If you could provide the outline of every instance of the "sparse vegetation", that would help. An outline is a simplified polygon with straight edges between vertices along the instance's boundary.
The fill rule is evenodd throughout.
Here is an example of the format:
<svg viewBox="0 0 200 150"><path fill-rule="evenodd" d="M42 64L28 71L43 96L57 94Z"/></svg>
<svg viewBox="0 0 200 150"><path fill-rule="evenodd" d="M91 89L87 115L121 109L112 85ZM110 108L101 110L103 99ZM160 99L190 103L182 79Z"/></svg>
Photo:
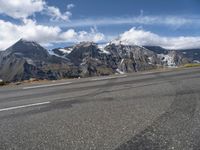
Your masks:
<svg viewBox="0 0 200 150"><path fill-rule="evenodd" d="M113 70L104 66L100 66L102 67L98 67L97 70L97 74L102 75L109 75L113 74Z"/></svg>
<svg viewBox="0 0 200 150"><path fill-rule="evenodd" d="M198 63L193 63L189 64L185 64L184 67L200 67L200 64Z"/></svg>
<svg viewBox="0 0 200 150"><path fill-rule="evenodd" d="M5 86L7 83L3 81L0 81L0 86Z"/></svg>

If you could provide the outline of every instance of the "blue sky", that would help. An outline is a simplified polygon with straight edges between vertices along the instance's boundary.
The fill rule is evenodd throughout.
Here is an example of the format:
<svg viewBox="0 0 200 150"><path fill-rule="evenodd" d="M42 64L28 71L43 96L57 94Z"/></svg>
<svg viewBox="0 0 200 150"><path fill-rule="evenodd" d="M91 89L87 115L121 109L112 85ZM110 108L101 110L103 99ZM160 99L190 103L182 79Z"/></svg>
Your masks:
<svg viewBox="0 0 200 150"><path fill-rule="evenodd" d="M4 34L0 36L0 49L4 49L20 38L23 38L36 41L48 48L68 45L72 43L77 43L81 41L93 41L99 43L105 43L113 40L117 38L124 41L124 43L130 44L147 45L157 45L168 48L195 48L200 47L198 43L200 40L200 0L125 0L121 1L111 0L106 1L98 0L18 0L0 0L1 4L0 9L0 32ZM172 43L177 43L176 45Z"/></svg>
<svg viewBox="0 0 200 150"><path fill-rule="evenodd" d="M200 0L122 0L110 0L106 1L98 0L70 0L65 3L73 3L75 6L72 11L73 15L71 20L75 22L78 20L90 19L94 20L94 27L96 19L100 20L107 18L108 20L114 18L127 18L137 17L142 14L145 16L158 16L163 17L168 16L172 16L187 18L192 18L190 19L196 18L200 19ZM191 26L182 26L176 29L172 26L154 25L147 25L140 23L135 23L137 24L132 23L116 24L118 25L111 24L111 26L108 21L108 24L102 25L96 25L98 29L109 34L115 35L122 32L127 30L133 26L139 27L142 26L146 29L153 31L159 34L171 36L169 35L196 35L200 33L197 29L191 28ZM48 0L49 4L56 5L64 11L66 7L62 1ZM80 22L79 28L82 27ZM91 27L91 26L88 25L87 28ZM195 27L199 29L199 26ZM42 22L45 20L41 20ZM66 23L69 24L71 23Z"/></svg>
<svg viewBox="0 0 200 150"><path fill-rule="evenodd" d="M108 16L112 17L113 16L134 15L138 15L141 9L148 13L150 15L172 15L193 14L199 14L200 12L199 7L200 1L198 0L145 0L117 0L119 1L113 0L104 1L96 0L61 0L57 1L53 0L48 0L49 5L54 5L59 7L60 9L65 10L66 5L70 3L72 3L76 6L73 11L73 16L78 20L81 16L86 17Z"/></svg>

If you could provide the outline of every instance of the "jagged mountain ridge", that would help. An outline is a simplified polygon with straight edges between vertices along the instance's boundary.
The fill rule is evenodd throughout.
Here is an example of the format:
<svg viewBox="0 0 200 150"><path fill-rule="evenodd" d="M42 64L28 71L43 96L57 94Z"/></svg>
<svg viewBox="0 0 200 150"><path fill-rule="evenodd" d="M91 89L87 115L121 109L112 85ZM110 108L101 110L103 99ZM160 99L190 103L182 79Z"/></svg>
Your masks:
<svg viewBox="0 0 200 150"><path fill-rule="evenodd" d="M49 51L44 48L35 42L21 39L16 43L10 47L6 50L0 53L0 79L7 81L16 81L27 80L31 78L42 79L57 79L73 77L82 77L93 76L108 75L116 73L122 73L139 71L152 69L163 65L163 61L160 55L156 52L148 49L149 48L133 45L126 45L110 43L103 46L99 46L98 44L91 42L82 42L78 44L71 47L59 48ZM174 54L178 62L180 62L175 65L180 65L183 63L188 63L187 59L185 59L185 62L178 60L183 58L178 55L179 54Z"/></svg>

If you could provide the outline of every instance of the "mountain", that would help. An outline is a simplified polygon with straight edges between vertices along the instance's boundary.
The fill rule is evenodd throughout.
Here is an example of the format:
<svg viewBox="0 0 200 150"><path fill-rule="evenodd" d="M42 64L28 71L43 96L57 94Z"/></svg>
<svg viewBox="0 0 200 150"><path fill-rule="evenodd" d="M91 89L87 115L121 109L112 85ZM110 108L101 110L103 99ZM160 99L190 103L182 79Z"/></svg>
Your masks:
<svg viewBox="0 0 200 150"><path fill-rule="evenodd" d="M90 42L80 42L82 43L76 45L72 48L71 52L64 56L80 68L82 77L83 76L104 75L106 75L116 73L121 73L132 72L150 69L156 68L157 64L161 63L159 59L155 53L143 47L135 46L126 46L124 45L111 43L103 46L100 46L94 43ZM60 56L63 57L62 53Z"/></svg>
<svg viewBox="0 0 200 150"><path fill-rule="evenodd" d="M58 55L63 58L64 57L69 60L80 69L80 76L94 76L107 75L115 73L121 73L132 72L150 69L156 68L157 64L161 63L159 59L155 53L143 47L135 46L127 46L119 44L116 44L112 43L104 45L97 45L96 43L90 42L82 42L72 47L69 48L71 52L63 54L63 49L60 49L62 48L51 50Z"/></svg>
<svg viewBox="0 0 200 150"><path fill-rule="evenodd" d="M67 56L67 58L71 60L75 65L79 67L81 71L80 75L84 77L87 76L93 76L108 75L112 74L115 72L111 66L109 64L109 59L107 55L102 52L98 45L92 42L81 42L81 43L74 46L71 52Z"/></svg>
<svg viewBox="0 0 200 150"><path fill-rule="evenodd" d="M195 56L194 54L195 52L190 51L192 50L171 50L165 49L161 47L157 46L143 46L146 48L156 53L157 53L157 55L160 59L162 63L162 65L172 67L174 67L189 63L193 62L195 60ZM200 52L199 55L200 57Z"/></svg>
<svg viewBox="0 0 200 150"><path fill-rule="evenodd" d="M161 47L157 46L143 46L146 48L159 54L167 54L172 51L175 51L179 54L191 60L192 61L200 61L200 48L198 49L177 49L171 50L165 49Z"/></svg>
<svg viewBox="0 0 200 150"><path fill-rule="evenodd" d="M159 46L143 46L146 48L158 54L167 54L169 50L163 48Z"/></svg>
<svg viewBox="0 0 200 150"><path fill-rule="evenodd" d="M116 63L117 64L117 68L119 71L126 72L131 72L145 70L152 69L154 68L160 63L158 58L157 57L156 53L153 52L143 47L138 46L134 45L130 45L114 44L110 44L105 47L105 50L109 52Z"/></svg>
<svg viewBox="0 0 200 150"><path fill-rule="evenodd" d="M74 46L72 51L70 52L72 53L69 53L68 57L74 64L79 65L80 65L81 62L82 64L83 59L86 58L90 57L93 58L98 58L99 52L100 51L97 46L97 44L90 42L80 42L82 43L75 45L77 46Z"/></svg>
<svg viewBox="0 0 200 150"><path fill-rule="evenodd" d="M186 50L178 51L167 50L157 46L143 46L145 47L134 45L124 45L120 43L111 43L103 45L99 45L95 43L91 42L82 42L70 47L58 48L51 50L47 50L37 43L33 41L28 41L21 39L13 45L4 51L0 52L0 79L3 79L5 81L15 81L28 80L32 78L41 79L47 79L52 80L64 78L84 77L109 75L117 73L123 74L124 73L133 72L152 69L159 67L165 66L170 67L174 67L182 65L193 61L194 59L199 60L199 50L187 51Z"/></svg>
<svg viewBox="0 0 200 150"><path fill-rule="evenodd" d="M46 49L45 49L41 46L35 42L33 41L27 41L23 39L20 39L19 41L10 47L6 50L7 55L11 55L14 54L22 57L27 58L33 59L41 61L41 60L45 61L49 56L49 55Z"/></svg>
<svg viewBox="0 0 200 150"><path fill-rule="evenodd" d="M184 56L180 53L176 51L170 51L166 54L158 54L158 58L159 57L161 61L163 66L174 67L180 66L188 63L191 63L192 61Z"/></svg>
<svg viewBox="0 0 200 150"><path fill-rule="evenodd" d="M119 44L120 45L114 44L109 44L102 46L101 44L100 46L94 43L90 42L81 42L81 43L74 46L71 50L71 52L64 56L68 59L73 63L80 68L81 72L81 76L105 75L116 73L134 72L149 69L156 68L156 64L160 63L159 59L155 53L143 47L135 46L127 46ZM63 55L64 54L59 55L62 57Z"/></svg>
<svg viewBox="0 0 200 150"><path fill-rule="evenodd" d="M194 62L196 62L200 63L200 49L184 49L186 50L181 50L182 54L186 57L190 59Z"/></svg>
<svg viewBox="0 0 200 150"><path fill-rule="evenodd" d="M28 41L21 39L16 43L12 46L8 48L8 49L0 53L0 78L6 81L14 81L27 80L31 78L44 79L58 79L66 77L70 77L77 76L78 72L78 69L71 63L67 60L62 58L50 55L47 50L35 42Z"/></svg>

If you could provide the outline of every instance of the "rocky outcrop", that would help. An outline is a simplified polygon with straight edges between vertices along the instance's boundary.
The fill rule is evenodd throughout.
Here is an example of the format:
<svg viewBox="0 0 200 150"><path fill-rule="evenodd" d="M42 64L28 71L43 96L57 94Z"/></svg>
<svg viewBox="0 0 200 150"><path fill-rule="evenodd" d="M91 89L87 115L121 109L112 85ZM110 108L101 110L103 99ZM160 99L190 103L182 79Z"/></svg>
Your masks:
<svg viewBox="0 0 200 150"><path fill-rule="evenodd" d="M86 57L87 58L99 58L99 51L100 51L97 46L97 44L90 42L81 42L81 43L73 47L73 49L71 53L70 52L68 56L67 56L71 61L72 62L76 65L80 65Z"/></svg>
<svg viewBox="0 0 200 150"><path fill-rule="evenodd" d="M117 70L118 69L123 72L131 72L145 70L154 68L157 64L161 63L160 62L155 53L145 48L137 46L133 46L119 45L111 44L105 47L105 48L112 56L117 66Z"/></svg>
<svg viewBox="0 0 200 150"><path fill-rule="evenodd" d="M112 67L109 62L110 54L109 56L103 53L102 52L99 48L97 44L90 42L83 42L73 47L72 52L66 57L71 60L71 62L75 64L80 70L80 76L86 77L87 76L96 76L105 75L109 75L114 73L114 71Z"/></svg>

